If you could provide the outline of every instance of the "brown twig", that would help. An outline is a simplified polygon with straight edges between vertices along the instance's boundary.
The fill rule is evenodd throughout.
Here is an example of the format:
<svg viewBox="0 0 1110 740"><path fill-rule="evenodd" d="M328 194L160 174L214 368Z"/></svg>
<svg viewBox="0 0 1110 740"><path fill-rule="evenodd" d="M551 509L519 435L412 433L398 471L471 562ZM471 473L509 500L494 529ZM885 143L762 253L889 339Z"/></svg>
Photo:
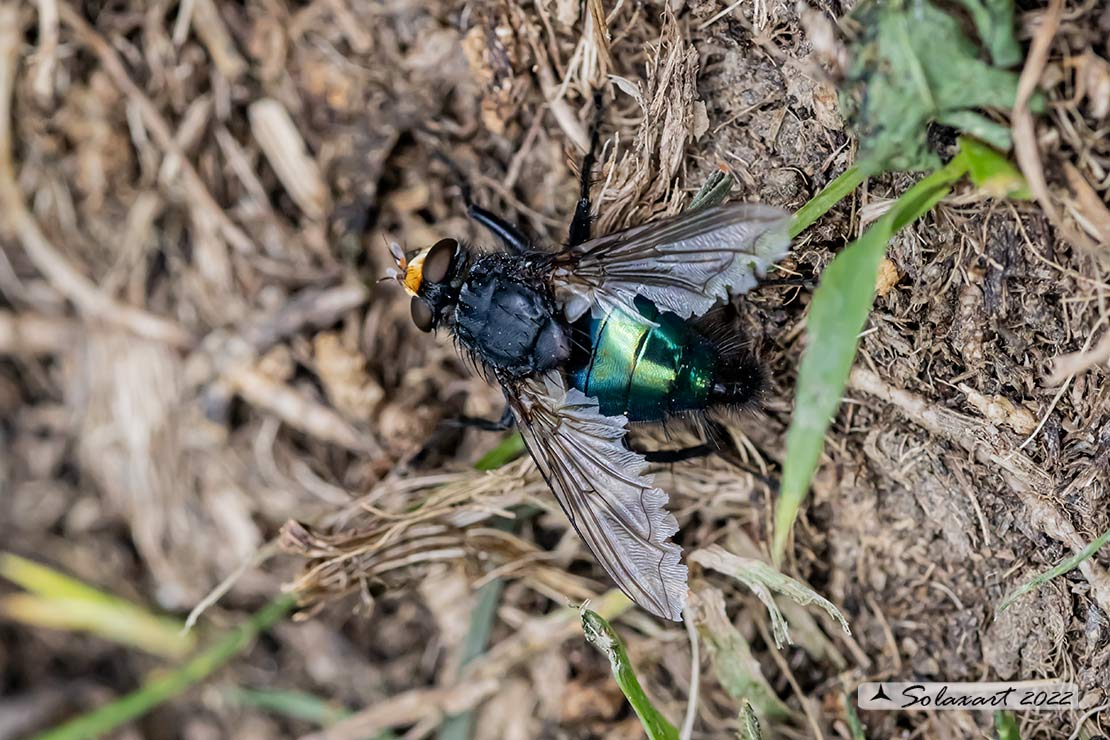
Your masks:
<svg viewBox="0 0 1110 740"><path fill-rule="evenodd" d="M34 68L32 86L34 92L40 103L45 106L50 104L53 96L53 87L59 37L59 24L57 0L38 0L39 37L40 41L33 63Z"/></svg>
<svg viewBox="0 0 1110 740"><path fill-rule="evenodd" d="M1097 344L1089 350L1082 350L1057 357L1053 361L1052 370L1047 381L1051 385L1056 385L1097 365L1110 363L1110 330L1107 330Z"/></svg>
<svg viewBox="0 0 1110 740"><path fill-rule="evenodd" d="M301 210L309 217L316 220L324 218L328 211L328 190L315 160L309 155L304 140L286 109L279 101L268 98L253 102L248 109L248 117L253 135L288 193Z"/></svg>
<svg viewBox="0 0 1110 740"><path fill-rule="evenodd" d="M192 25L211 56L213 62L221 74L229 80L234 82L247 71L248 65L236 48L231 36L219 13L217 5L211 0L196 0L191 17Z"/></svg>

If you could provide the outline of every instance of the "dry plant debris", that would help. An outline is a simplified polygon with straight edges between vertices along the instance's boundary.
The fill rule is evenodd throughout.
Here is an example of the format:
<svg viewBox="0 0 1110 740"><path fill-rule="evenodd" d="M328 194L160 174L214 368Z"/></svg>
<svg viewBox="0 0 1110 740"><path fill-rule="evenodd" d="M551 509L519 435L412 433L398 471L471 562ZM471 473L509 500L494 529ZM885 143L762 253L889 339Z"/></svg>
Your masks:
<svg viewBox="0 0 1110 740"><path fill-rule="evenodd" d="M248 570L202 620L231 625L289 583L301 588L303 611L219 677L228 686L300 689L354 710L347 734L222 700L218 689L189 692L150 718L189 737L361 736L372 727L432 734L447 710L475 709L480 737L638 737L639 725L614 693L606 662L582 642L573 601L614 617L625 608L573 534L527 461L484 474L471 467L497 440L442 425L457 414L496 416L500 394L471 373L447 343L414 332L403 297L375 281L389 263L387 241L422 247L447 234L485 241L464 218L457 177L436 155L445 152L471 180L476 198L549 245L562 241L576 195L576 163L586 139L593 86L607 87L602 165L594 185L600 231L680 210L708 175L726 167L740 197L796 209L855 159L856 145L837 114L831 60L843 67L836 24L851 3L606 2L563 0L320 0L295 6L268 0L128 3L0 2L0 538L5 546L127 599L181 615L278 535L290 554ZM1107 381L1110 16L1101 3L1026 2L1014 22L1026 58L1014 117L991 120L1014 131L1016 157L1038 201L1003 205L960 191L893 242L845 404L835 421L786 569L845 613L852 636L822 616L780 604L798 645L779 652L762 602L723 575L697 572L709 652L701 678L694 737L729 737L739 730L737 685L769 686L778 698L746 696L783 737L836 736L848 725L842 695L862 679L1060 676L1082 687L1081 715L1110 702L1110 587L1106 552L994 616L1002 597L1110 528L1110 385ZM742 558L763 558L810 290L776 285L739 301L737 323L772 373L763 408L736 419L734 454L662 470L687 552L718 545ZM3 712L39 729L129 688L156 666L149 657L91 638L0 622ZM616 624L646 691L669 719L683 716L691 674L687 634L626 611ZM784 268L810 281L910 177L878 176L804 235ZM987 730L989 717L947 713L867 716L868 736L964 737ZM488 652L460 678L457 670L475 585L505 578ZM1078 716L1041 714L1026 720L1022 736L1067 738ZM729 648L751 669L730 687L712 667ZM1090 733L1110 730L1104 709L1087 720ZM1043 116L1027 110L1038 85L1046 100Z"/></svg>

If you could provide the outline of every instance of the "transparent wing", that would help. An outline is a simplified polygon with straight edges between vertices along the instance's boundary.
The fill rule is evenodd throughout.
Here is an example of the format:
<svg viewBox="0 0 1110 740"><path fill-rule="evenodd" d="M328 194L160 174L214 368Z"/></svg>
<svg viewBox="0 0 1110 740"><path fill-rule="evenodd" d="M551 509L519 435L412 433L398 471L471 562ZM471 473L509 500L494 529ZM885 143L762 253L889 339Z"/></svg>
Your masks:
<svg viewBox="0 0 1110 740"><path fill-rule="evenodd" d="M718 302L751 289L770 266L787 254L790 240L787 231L790 215L781 209L759 204L732 203L649 223L572 246L555 256L554 286L569 319L574 321L594 306L599 316L615 308L630 310L637 295L643 295L658 306L685 318L703 314Z"/></svg>
<svg viewBox="0 0 1110 740"><path fill-rule="evenodd" d="M621 444L626 432L626 418L600 415L597 402L575 389L568 390L559 374L551 373L543 377L524 380L510 388L510 404L531 455L575 529L613 580L632 600L655 615L681 622L687 589L687 567L680 562L681 549L668 539L678 530L676 518L665 509L667 495L652 483L644 458Z"/></svg>

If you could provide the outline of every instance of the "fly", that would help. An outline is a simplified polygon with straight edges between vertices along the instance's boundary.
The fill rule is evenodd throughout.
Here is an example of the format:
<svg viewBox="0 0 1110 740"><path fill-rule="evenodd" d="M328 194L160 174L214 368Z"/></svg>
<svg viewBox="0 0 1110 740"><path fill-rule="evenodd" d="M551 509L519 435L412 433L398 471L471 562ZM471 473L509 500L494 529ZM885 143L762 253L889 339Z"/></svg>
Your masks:
<svg viewBox="0 0 1110 740"><path fill-rule="evenodd" d="M425 333L442 328L502 386L508 403L501 422L479 420L484 429L508 428L515 421L534 461L577 532L613 580L632 600L655 615L681 622L687 591L687 570L672 536L679 526L667 508L668 498L647 470L650 460L682 460L705 447L643 455L630 448L625 437L630 422L662 422L672 417L744 406L756 396L763 383L762 371L735 336L722 336L699 321L713 306L754 287L767 268L788 253L787 212L760 204L731 203L656 221L591 239L589 178L597 136L582 166L581 196L570 227L568 244L557 251L537 251L513 225L468 201L468 214L498 237L505 249L484 254L454 239L443 239L409 258L393 246L397 269L390 272L411 297L411 319Z"/></svg>

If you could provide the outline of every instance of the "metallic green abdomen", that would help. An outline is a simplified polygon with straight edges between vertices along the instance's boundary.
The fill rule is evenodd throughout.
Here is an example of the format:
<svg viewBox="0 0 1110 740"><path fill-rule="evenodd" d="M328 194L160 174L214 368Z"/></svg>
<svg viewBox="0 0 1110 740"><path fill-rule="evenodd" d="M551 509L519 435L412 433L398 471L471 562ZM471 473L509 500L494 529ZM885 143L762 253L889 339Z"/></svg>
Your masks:
<svg viewBox="0 0 1110 740"><path fill-rule="evenodd" d="M631 421L658 421L671 414L706 408L717 361L717 352L712 342L690 324L673 314L659 311L651 302L641 299L636 302L640 312L637 316L617 310L601 318L590 318L582 333L590 353L576 367L572 366L568 373L570 384L587 395L598 398L601 413L608 415L626 415Z"/></svg>

